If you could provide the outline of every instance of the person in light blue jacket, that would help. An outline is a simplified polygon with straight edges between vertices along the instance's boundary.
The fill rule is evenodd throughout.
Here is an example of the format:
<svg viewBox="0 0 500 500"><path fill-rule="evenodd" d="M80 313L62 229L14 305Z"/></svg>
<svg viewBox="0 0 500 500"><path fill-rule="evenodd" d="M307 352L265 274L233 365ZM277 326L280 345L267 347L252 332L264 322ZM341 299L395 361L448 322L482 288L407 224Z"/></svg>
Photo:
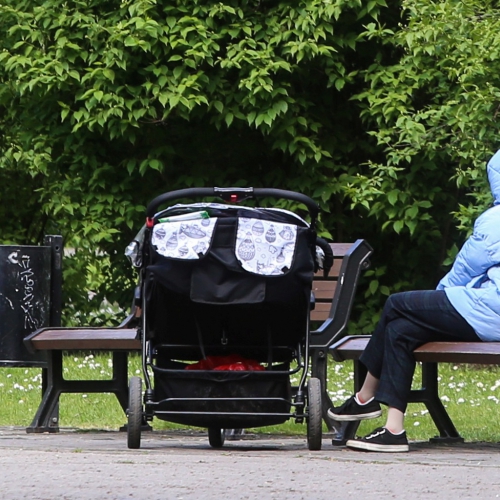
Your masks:
<svg viewBox="0 0 500 500"><path fill-rule="evenodd" d="M488 162L487 171L494 202L494 206L483 213L475 222L473 234L464 244L457 256L451 270L439 283L437 289L444 290L448 299L455 308L473 328L482 341L500 341L500 166L500 150Z"/></svg>
<svg viewBox="0 0 500 500"><path fill-rule="evenodd" d="M429 341L500 341L500 150L488 161L487 172L495 205L479 216L475 223L472 236L467 239L457 256L451 269L439 283L436 290L412 291L393 294L387 300L379 322L360 360L366 367L368 372L361 389L342 405L328 409L328 416L335 421L356 421L375 418L382 414L380 403L388 406L386 423L363 438L350 440L346 444L349 448L366 451L403 452L410 450L404 427L404 417L410 393L415 366L414 349Z"/></svg>

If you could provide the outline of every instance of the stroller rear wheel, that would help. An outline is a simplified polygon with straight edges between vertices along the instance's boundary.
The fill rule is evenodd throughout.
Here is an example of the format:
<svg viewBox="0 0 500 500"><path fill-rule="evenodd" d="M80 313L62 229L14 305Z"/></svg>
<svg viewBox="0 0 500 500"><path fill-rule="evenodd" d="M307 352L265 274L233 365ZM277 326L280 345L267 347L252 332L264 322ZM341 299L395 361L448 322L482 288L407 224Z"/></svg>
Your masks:
<svg viewBox="0 0 500 500"><path fill-rule="evenodd" d="M129 396L128 415L127 438L128 449L136 449L140 448L141 436L141 429L143 417L142 413L142 379L139 377L131 377L129 385Z"/></svg>
<svg viewBox="0 0 500 500"><path fill-rule="evenodd" d="M322 445L322 408L321 383L318 378L311 378L308 383L307 391L308 399L307 435L308 448L312 451L320 450Z"/></svg>
<svg viewBox="0 0 500 500"><path fill-rule="evenodd" d="M210 446L214 448L220 448L224 445L225 439L225 431L224 429L216 428L208 428L208 437Z"/></svg>

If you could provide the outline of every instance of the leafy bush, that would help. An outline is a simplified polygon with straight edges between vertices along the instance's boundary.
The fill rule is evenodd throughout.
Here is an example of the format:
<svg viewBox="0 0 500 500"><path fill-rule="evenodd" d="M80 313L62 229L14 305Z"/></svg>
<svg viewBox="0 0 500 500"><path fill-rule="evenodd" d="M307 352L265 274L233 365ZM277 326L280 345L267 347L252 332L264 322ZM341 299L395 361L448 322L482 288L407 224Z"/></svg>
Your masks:
<svg viewBox="0 0 500 500"><path fill-rule="evenodd" d="M65 261L65 322L109 322L109 315L99 313L105 298L113 307L128 308L135 279L122 251L143 222L145 204L160 192L191 186L248 185L298 190L315 198L323 210L320 233L339 242L366 238L375 249L372 270L362 284L355 313L357 330L370 330L385 295L398 289L433 287L479 211L489 203L483 165L495 148L498 87L498 14L493 2L409 0L387 4L384 0L245 0L241 1L153 0L66 2L59 0L4 0L0 8L0 176L7 189L1 210L2 242L37 243L44 234L63 234L67 248L74 252ZM279 206L297 208L283 201Z"/></svg>

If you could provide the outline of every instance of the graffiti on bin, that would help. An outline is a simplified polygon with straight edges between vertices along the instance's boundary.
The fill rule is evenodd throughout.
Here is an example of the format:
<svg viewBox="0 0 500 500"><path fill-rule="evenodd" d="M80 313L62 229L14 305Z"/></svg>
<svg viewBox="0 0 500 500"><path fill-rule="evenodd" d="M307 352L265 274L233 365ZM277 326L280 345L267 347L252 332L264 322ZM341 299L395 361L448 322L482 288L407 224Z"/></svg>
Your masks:
<svg viewBox="0 0 500 500"><path fill-rule="evenodd" d="M35 293L36 277L31 262L31 257L28 255L18 251L14 251L8 255L7 260L13 265L19 266L21 268L18 272L19 288L16 287L16 291L21 292L20 299L20 306L22 310L24 318L24 329L38 329L39 323L35 316L36 302Z"/></svg>

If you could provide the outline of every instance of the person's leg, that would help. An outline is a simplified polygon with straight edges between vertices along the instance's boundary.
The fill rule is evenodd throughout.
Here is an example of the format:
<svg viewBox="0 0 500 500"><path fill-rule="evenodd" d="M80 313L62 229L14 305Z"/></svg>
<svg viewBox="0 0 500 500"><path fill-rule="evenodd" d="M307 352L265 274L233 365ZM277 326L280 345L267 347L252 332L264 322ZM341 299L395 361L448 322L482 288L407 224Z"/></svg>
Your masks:
<svg viewBox="0 0 500 500"><path fill-rule="evenodd" d="M382 413L378 401L398 409L400 413L391 412L395 415L401 416L405 410L415 366L413 349L431 340L453 340L480 341L473 330L451 305L443 291L415 291L391 295L386 302L381 318L361 358L368 370L368 374L359 393L346 401L342 406L329 409L328 414L332 419L340 421L352 421L378 417ZM390 426L397 428L402 427L393 418ZM376 395L376 401L371 400Z"/></svg>
<svg viewBox="0 0 500 500"><path fill-rule="evenodd" d="M370 349L371 371L368 371L367 375L359 392L348 399L341 406L330 408L327 412L330 418L337 421L355 421L374 418L380 416L382 412L379 403L373 400L379 384L379 379L383 364L384 354L385 335L384 334L388 321L394 317L393 310L388 299L387 300L380 319L375 330L370 339L368 345Z"/></svg>
<svg viewBox="0 0 500 500"><path fill-rule="evenodd" d="M380 379L375 396L378 401L405 412L415 368L414 349L430 341L481 341L472 328L455 309L448 300L444 291L415 291L395 294L389 297L387 307L387 320L385 324L383 351L383 363L380 367L380 341L373 347L370 341L360 359L374 377Z"/></svg>
<svg viewBox="0 0 500 500"><path fill-rule="evenodd" d="M380 380L377 378L369 372L368 372L363 383L362 387L356 395L360 403L364 404L370 401L374 398L378 388Z"/></svg>
<svg viewBox="0 0 500 500"><path fill-rule="evenodd" d="M386 336L385 334L388 324L392 321L401 317L399 309L394 306L394 295L392 295L386 300L381 317L375 329L365 350L366 356L370 361L370 366L366 377L360 390L356 395L360 403L365 403L371 400L375 395L377 391L382 370L384 363L384 356Z"/></svg>
<svg viewBox="0 0 500 500"><path fill-rule="evenodd" d="M393 295L388 300L386 317L390 318L385 324L383 355L380 354L380 339L373 345L368 344L361 358L368 370L367 387L363 386L361 392L361 398L370 396L369 387L376 386L375 399L388 405L389 409L385 426L358 440L350 440L347 444L350 448L372 451L408 451L408 444L404 430L404 414L407 405L415 367L414 349L429 341L481 341L474 331L449 302L444 292L438 291L425 291L423 292L409 292ZM384 360L380 366L380 357Z"/></svg>
<svg viewBox="0 0 500 500"><path fill-rule="evenodd" d="M390 406L388 409L386 421L384 427L394 434L401 434L404 430L404 413L396 408Z"/></svg>

